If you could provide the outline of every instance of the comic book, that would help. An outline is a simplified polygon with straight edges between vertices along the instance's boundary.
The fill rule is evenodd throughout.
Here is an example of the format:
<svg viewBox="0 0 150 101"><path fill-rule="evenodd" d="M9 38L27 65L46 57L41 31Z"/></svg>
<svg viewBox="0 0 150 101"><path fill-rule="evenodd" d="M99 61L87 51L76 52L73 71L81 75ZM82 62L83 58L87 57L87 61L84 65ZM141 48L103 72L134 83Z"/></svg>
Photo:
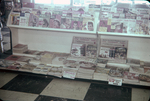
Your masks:
<svg viewBox="0 0 150 101"><path fill-rule="evenodd" d="M71 29L76 30L82 30L82 24L83 18L78 17L74 17L72 18Z"/></svg>
<svg viewBox="0 0 150 101"><path fill-rule="evenodd" d="M61 22L62 11L58 10L57 11L53 11L52 14L51 18L50 19L50 26L48 27L53 28L60 28Z"/></svg>
<svg viewBox="0 0 150 101"><path fill-rule="evenodd" d="M39 16L32 13L31 12L29 19L29 21L28 26L37 27L38 27L39 17Z"/></svg>
<svg viewBox="0 0 150 101"><path fill-rule="evenodd" d="M51 12L47 12L47 10L42 10L41 13L40 17L39 15L39 20L38 27L43 27L48 28L49 27L49 23L51 15Z"/></svg>
<svg viewBox="0 0 150 101"><path fill-rule="evenodd" d="M95 26L95 19L91 17L83 17L82 30L94 31L94 26L95 28L94 24Z"/></svg>
<svg viewBox="0 0 150 101"><path fill-rule="evenodd" d="M20 13L18 13L12 12L10 16L11 16L11 24L14 25L19 25L20 17Z"/></svg>
<svg viewBox="0 0 150 101"><path fill-rule="evenodd" d="M64 11L62 12L61 23L60 28L63 29L71 29L72 17L72 12L70 11Z"/></svg>

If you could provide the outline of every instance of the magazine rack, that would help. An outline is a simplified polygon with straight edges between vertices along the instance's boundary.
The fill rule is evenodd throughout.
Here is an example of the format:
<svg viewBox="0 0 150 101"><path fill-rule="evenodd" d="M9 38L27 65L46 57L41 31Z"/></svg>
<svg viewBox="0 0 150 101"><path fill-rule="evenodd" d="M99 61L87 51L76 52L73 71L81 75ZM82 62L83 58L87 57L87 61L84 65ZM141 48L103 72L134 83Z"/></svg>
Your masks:
<svg viewBox="0 0 150 101"><path fill-rule="evenodd" d="M18 43L23 44L27 44L29 49L33 50L46 51L57 52L66 53L70 53L71 46L73 37L74 36L84 37L97 38L97 35L99 39L104 38L109 39L128 40L128 51L127 58L132 58L139 59L143 61L150 61L150 52L149 54L150 47L149 42L150 44L150 39L149 41L150 36L148 35L140 35L120 33L99 32L97 31L97 27L95 27L94 31L70 30L60 29L46 28L32 27L28 27L13 25L10 24L10 15L7 24L7 26L11 29L12 35L12 46L14 46L18 44ZM145 82L137 83L131 83L131 82L127 84L150 86L150 83ZM97 79L103 81L109 81L106 79ZM96 25L94 26L97 26L97 23L95 23ZM98 20L95 22L99 22Z"/></svg>

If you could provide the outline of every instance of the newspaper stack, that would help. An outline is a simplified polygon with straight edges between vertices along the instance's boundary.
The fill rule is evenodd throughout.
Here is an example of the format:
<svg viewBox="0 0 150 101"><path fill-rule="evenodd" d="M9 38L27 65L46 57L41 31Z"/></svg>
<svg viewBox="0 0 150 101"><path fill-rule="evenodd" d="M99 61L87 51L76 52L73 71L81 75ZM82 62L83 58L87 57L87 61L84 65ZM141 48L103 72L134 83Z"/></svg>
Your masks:
<svg viewBox="0 0 150 101"><path fill-rule="evenodd" d="M28 50L28 46L26 45L21 44L17 44L17 45L13 47L13 52L16 53L22 53Z"/></svg>

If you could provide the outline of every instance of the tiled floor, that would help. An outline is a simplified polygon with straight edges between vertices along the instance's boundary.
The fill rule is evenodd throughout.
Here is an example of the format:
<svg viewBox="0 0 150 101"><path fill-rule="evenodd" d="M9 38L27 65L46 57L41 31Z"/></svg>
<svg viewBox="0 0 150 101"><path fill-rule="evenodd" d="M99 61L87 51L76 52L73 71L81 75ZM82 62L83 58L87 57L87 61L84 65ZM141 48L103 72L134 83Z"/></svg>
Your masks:
<svg viewBox="0 0 150 101"><path fill-rule="evenodd" d="M148 101L150 94L150 90L130 88L124 87L120 87L109 85L104 85L96 83L85 82L81 81L66 79L51 78L47 78L43 76L24 75L12 73L6 73L0 72L0 98L4 101Z"/></svg>

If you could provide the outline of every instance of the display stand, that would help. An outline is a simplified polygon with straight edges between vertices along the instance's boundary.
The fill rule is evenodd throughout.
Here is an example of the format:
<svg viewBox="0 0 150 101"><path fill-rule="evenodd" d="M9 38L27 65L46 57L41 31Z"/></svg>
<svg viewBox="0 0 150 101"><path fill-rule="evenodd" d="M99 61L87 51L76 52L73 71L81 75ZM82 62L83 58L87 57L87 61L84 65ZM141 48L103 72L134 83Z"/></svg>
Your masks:
<svg viewBox="0 0 150 101"><path fill-rule="evenodd" d="M45 28L33 27L28 27L13 25L10 24L10 15L9 18L7 25L11 30L12 34L12 46L14 46L18 44L18 43L28 45L28 49L32 50L45 51L57 52L64 53L70 53L71 46L72 40L74 36L85 37L102 39L101 38L109 39L124 40L128 40L128 49L127 58L133 58L138 59L142 61L150 61L150 52L149 54L150 47L149 42L150 44L150 35L140 35L132 34L120 33L102 32L98 32L96 27L95 28L94 31L70 30L62 29ZM122 83L129 84L145 86L150 86L150 83L141 81L140 83L130 83L124 82ZM105 78L101 78L97 79L94 80L107 81L109 81ZM94 23L96 24L95 26L97 26L98 23ZM98 19L96 22L99 22ZM99 47L99 42L98 45Z"/></svg>

